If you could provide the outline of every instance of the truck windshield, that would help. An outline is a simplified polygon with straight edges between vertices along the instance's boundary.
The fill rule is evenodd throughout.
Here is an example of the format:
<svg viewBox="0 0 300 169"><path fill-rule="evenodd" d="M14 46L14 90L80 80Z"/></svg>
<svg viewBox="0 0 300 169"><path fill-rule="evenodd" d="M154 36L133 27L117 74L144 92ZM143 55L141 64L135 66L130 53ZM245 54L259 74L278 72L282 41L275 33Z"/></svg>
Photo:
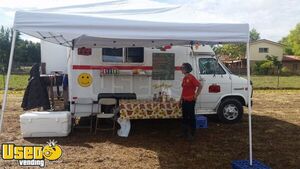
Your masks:
<svg viewBox="0 0 300 169"><path fill-rule="evenodd" d="M199 58L199 66L200 74L226 74L226 72L223 68L217 61L215 58Z"/></svg>

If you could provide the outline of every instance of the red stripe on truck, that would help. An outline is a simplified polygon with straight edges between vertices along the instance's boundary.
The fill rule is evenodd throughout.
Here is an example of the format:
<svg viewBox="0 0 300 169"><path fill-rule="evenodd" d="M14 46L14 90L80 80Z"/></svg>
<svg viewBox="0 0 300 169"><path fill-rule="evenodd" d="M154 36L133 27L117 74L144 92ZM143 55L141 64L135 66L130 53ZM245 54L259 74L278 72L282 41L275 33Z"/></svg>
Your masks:
<svg viewBox="0 0 300 169"><path fill-rule="evenodd" d="M153 70L153 67L151 66L100 66L84 65L73 65L73 69L76 70L97 70L110 69L127 70L141 69L144 70ZM175 66L175 70L181 70L181 66Z"/></svg>
<svg viewBox="0 0 300 169"><path fill-rule="evenodd" d="M176 65L175 70L180 71L181 70L181 66L177 66Z"/></svg>

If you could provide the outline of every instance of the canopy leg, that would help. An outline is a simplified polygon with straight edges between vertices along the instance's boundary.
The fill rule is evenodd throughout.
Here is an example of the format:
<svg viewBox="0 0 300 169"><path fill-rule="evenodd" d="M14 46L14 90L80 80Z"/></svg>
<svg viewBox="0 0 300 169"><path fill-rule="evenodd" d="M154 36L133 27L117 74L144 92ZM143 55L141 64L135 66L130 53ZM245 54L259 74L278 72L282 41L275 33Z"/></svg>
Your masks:
<svg viewBox="0 0 300 169"><path fill-rule="evenodd" d="M247 47L247 74L248 90L248 111L249 127L249 156L250 166L252 166L253 159L252 158L252 120L251 116L252 112L251 97L251 92L250 87L251 89L250 78L250 47L249 42L248 40Z"/></svg>
<svg viewBox="0 0 300 169"><path fill-rule="evenodd" d="M16 32L17 34L16 30L13 30L13 34L11 48L9 61L7 75L6 79L5 88L2 104L2 111L0 113L1 113L0 126L0 132L2 132L3 118L4 113L6 105L7 98L7 94L8 90L9 82L11 71L13 59L15 44L16 36Z"/></svg>

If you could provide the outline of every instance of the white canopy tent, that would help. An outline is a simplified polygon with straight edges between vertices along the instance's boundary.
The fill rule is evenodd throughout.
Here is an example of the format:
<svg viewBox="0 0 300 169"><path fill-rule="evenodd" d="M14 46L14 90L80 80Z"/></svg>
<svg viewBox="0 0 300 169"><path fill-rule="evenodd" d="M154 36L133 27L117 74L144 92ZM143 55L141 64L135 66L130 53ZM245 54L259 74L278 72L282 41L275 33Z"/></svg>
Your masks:
<svg viewBox="0 0 300 169"><path fill-rule="evenodd" d="M10 76L15 44L16 31L47 41L72 48L77 47L128 47L132 46L149 47L159 46L172 44L175 45L191 45L195 43L207 44L230 43L247 43L248 89L250 88L250 81L249 28L249 24L233 24L201 23L201 18L197 17L195 11L185 6L177 6L159 3L146 0L142 1L132 0L116 0L114 1L107 1L89 4L79 4L70 6L27 11L17 11L15 15L13 39L12 43L2 108L0 123L0 131L2 128L3 116L5 109L7 97L8 84ZM251 119L251 105L249 105L249 132L250 154L250 165L252 165L252 142ZM251 91L249 90L248 99L250 101Z"/></svg>
<svg viewBox="0 0 300 169"><path fill-rule="evenodd" d="M136 20L132 20L125 18L115 18L103 17L100 13L98 17L74 14L56 13L49 13L42 11L37 12L35 11L17 11L15 17L14 28L26 34L51 42L70 47L78 47L82 46L89 47L113 47L132 46L133 44L136 46L148 46L172 44L177 45L183 45L190 44L190 41L200 41L203 43L215 43L224 42L226 43L247 42L249 29L248 24L206 24L192 23L176 22L145 20L144 21Z"/></svg>

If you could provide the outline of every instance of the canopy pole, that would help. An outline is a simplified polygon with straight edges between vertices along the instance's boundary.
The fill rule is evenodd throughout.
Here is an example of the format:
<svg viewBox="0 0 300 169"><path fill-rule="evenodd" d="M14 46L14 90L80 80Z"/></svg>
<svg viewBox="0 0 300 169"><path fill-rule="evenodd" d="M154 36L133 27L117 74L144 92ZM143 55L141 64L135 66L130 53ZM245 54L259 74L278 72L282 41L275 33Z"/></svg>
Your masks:
<svg viewBox="0 0 300 169"><path fill-rule="evenodd" d="M252 156L253 158L252 153L252 120L251 116L252 112L251 97L251 92L253 92L249 89L251 89L250 78L250 43L248 39L247 46L247 75L248 91L248 112L249 128L249 154L250 162L250 166L252 166L252 159L253 161Z"/></svg>
<svg viewBox="0 0 300 169"><path fill-rule="evenodd" d="M67 62L68 66L67 68L68 80L68 94L70 105L69 107L70 109L71 114L73 111L73 103L72 105L73 100L72 85L72 73L71 69L72 71L73 59L73 55L74 49L72 48L73 49L69 49L68 51L69 53L67 54L69 54Z"/></svg>
<svg viewBox="0 0 300 169"><path fill-rule="evenodd" d="M16 30L13 30L13 34L12 39L10 55L9 61L7 74L5 86L5 90L2 103L2 111L0 113L1 113L0 126L0 132L2 132L3 118L4 113L6 105L7 98L7 94L8 90L9 82L11 71L13 58L15 45L16 38L16 34L17 34Z"/></svg>

